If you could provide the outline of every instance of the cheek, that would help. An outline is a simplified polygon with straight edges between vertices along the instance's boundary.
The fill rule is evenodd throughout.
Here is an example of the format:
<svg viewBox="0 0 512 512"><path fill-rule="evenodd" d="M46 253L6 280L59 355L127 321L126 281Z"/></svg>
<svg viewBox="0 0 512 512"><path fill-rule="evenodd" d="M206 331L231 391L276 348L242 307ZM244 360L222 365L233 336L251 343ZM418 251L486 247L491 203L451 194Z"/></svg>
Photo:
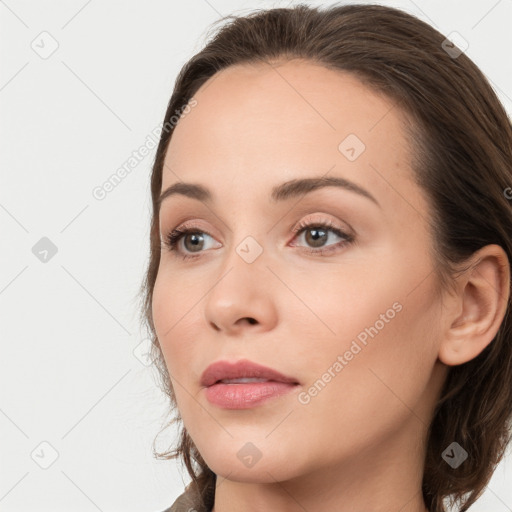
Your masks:
<svg viewBox="0 0 512 512"><path fill-rule="evenodd" d="M438 305L435 301L434 282L428 257L416 252L404 245L403 250L386 243L371 257L357 252L357 257L344 259L343 270L318 274L314 283L304 277L294 280L294 290L311 311L297 307L293 314L299 321L294 328L298 341L297 346L302 360L308 362L314 373L308 372L310 379L317 379L336 361L338 356L346 354L346 364L352 366L364 365L365 379L371 374L369 368L373 365L385 364L393 373L399 366L406 370L420 366L425 357L432 358L435 351L433 344L435 326L438 318ZM408 259L414 261L414 265L403 264ZM284 315L290 319L288 309Z"/></svg>
<svg viewBox="0 0 512 512"><path fill-rule="evenodd" d="M160 344L163 356L171 381L172 390L181 415L184 420L196 414L195 402L192 398L195 391L190 381L191 377L190 369L194 367L198 357L197 334L193 335L193 327L191 323L195 309L191 309L198 299L192 302L191 292L179 293L180 285L175 280L165 279L160 274L155 283L152 304L153 319L157 336ZM192 305L188 305L191 301Z"/></svg>
<svg viewBox="0 0 512 512"><path fill-rule="evenodd" d="M349 359L361 358L361 354L368 350L372 340L382 339L404 315L403 300L400 287L396 285L400 280L391 281L383 274L377 275L373 272L355 268L350 271L336 272L326 272L325 276L317 275L313 284L311 278L294 279L294 291L299 300L289 301L283 311L284 322L294 330L293 352L299 354L297 360L307 362L302 371L311 378L318 378L318 372L324 372L335 361L338 355L343 355L352 348L353 353L346 353ZM354 342L361 346L359 350Z"/></svg>
<svg viewBox="0 0 512 512"><path fill-rule="evenodd" d="M194 366L188 363L194 360L194 341L196 337L191 335L192 331L191 321L196 314L194 307L198 300L196 290L195 294L192 287L181 286L179 279L169 277L159 273L156 280L153 293L152 306L153 319L157 336L160 344L169 373L179 379L181 374L185 374L187 368Z"/></svg>
<svg viewBox="0 0 512 512"><path fill-rule="evenodd" d="M304 351L301 357L309 361L308 382L301 398L303 427L309 430L319 430L336 445L339 433L343 432L346 442L338 445L341 449L362 449L369 439L376 440L397 429L399 425L418 410L429 381L436 358L436 323L438 308L432 299L433 291L430 287L430 281L426 280L412 293L413 286L408 286L414 279L382 283L364 294L359 288L358 295L364 298L364 306L347 302L345 307L330 307L324 318L337 331L337 336L324 336L321 341L323 351L315 350L313 346L309 346L309 355ZM349 288L344 296L346 300L355 290Z"/></svg>

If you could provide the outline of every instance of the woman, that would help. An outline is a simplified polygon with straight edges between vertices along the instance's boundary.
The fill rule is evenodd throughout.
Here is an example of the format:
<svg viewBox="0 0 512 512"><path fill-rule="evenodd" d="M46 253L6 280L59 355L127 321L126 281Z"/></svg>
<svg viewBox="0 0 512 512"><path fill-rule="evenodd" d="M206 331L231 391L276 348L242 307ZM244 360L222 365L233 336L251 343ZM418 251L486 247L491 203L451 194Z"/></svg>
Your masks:
<svg viewBox="0 0 512 512"><path fill-rule="evenodd" d="M322 9L300 5L293 8L258 11L245 17L234 17L181 69L168 108L152 174L151 257L143 285L145 318L153 336L153 355L181 431L179 446L158 456L182 458L193 481L168 511L297 510L440 512L450 500L466 511L484 490L509 441L512 403L512 347L509 305L512 216L510 208L512 129L506 113L483 74L460 49L427 24L400 10L378 5L346 5Z"/></svg>

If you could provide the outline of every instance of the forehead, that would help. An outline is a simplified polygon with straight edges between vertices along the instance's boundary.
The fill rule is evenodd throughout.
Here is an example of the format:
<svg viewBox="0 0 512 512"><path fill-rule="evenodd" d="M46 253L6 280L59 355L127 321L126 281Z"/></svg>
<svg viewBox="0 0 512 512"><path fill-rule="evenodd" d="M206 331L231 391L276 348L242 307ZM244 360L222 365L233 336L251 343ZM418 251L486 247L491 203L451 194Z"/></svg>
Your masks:
<svg viewBox="0 0 512 512"><path fill-rule="evenodd" d="M270 190L273 186L284 181L302 177L337 176L343 177L370 189L380 202L390 204L400 202L400 195L415 196L414 185L411 179L410 155L403 129L404 115L392 101L373 91L351 74L329 69L310 61L295 60L277 64L258 63L232 66L214 75L195 94L196 104L179 122L170 141L165 161L162 189L178 181L203 183L214 191L230 190L242 200L251 200L257 193Z"/></svg>

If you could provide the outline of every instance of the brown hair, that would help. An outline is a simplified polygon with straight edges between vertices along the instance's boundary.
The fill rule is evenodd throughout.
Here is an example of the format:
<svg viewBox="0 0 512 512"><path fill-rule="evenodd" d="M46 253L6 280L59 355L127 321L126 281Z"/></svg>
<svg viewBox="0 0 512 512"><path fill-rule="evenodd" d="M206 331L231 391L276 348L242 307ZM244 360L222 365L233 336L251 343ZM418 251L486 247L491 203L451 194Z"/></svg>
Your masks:
<svg viewBox="0 0 512 512"><path fill-rule="evenodd" d="M235 64L304 58L333 69L351 73L372 89L393 100L412 122L410 131L414 178L427 194L432 210L430 221L435 243L432 249L438 283L447 288L461 265L478 249L489 244L501 245L512 262L512 212L504 191L512 184L512 127L506 112L484 75L465 54L450 54L443 35L426 23L403 11L379 5L334 5L323 9L305 5L256 11L246 16L228 16L220 20L230 22L220 27L204 48L185 64L177 78L164 120L168 123L177 109L183 108L203 84L218 71ZM512 337L509 307L494 340L474 360L450 368L429 428L422 487L424 501L431 512L444 511L443 502L446 498L466 511L482 493L511 439L512 397ZM157 150L151 180L153 212L150 237L150 260L141 290L144 295L142 315L152 335L152 350L161 385L177 415L169 424L176 422L180 425L179 445L175 449L154 454L161 458L181 458L191 476L193 489L202 494L205 507L209 510L213 504L216 476L206 464L181 422L168 373L156 335L152 318L152 295L160 259L160 244L157 200L161 191L164 156L174 130L163 131ZM455 440L470 454L456 470L441 459L442 452Z"/></svg>

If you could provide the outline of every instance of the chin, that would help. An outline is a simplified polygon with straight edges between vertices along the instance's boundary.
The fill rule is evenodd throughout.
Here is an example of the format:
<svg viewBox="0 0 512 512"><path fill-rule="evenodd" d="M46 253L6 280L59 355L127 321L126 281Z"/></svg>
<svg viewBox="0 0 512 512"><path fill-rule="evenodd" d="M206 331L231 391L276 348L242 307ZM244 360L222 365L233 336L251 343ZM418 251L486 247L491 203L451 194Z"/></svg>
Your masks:
<svg viewBox="0 0 512 512"><path fill-rule="evenodd" d="M275 483L276 481L286 481L295 475L284 474L288 472L283 472L283 468L273 462L265 464L260 460L256 465L251 468L241 467L241 464L233 464L232 460L220 462L215 460L210 468L218 477L225 478L231 481L243 483L264 484Z"/></svg>
<svg viewBox="0 0 512 512"><path fill-rule="evenodd" d="M299 461L295 461L290 456L294 453L278 453L269 443L263 448L262 443L238 442L231 440L228 446L219 445L219 452L207 451L201 454L211 470L217 475L232 481L248 483L275 483L275 481L284 481L298 476L300 466ZM241 448L233 449L233 445L238 447L239 443ZM260 446L259 450L256 446Z"/></svg>

